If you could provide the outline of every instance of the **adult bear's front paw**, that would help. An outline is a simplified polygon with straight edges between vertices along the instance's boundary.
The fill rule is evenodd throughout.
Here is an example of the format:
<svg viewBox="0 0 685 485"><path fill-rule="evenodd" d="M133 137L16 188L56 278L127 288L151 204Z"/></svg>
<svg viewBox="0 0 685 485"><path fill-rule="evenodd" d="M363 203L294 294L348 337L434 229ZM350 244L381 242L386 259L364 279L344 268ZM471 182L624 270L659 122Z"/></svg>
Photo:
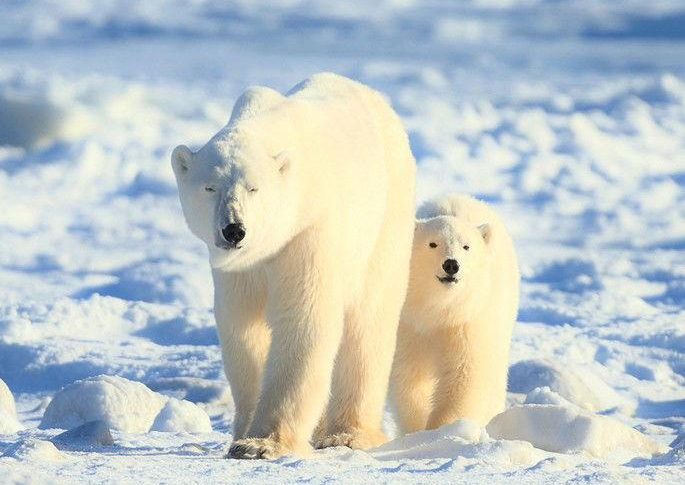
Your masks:
<svg viewBox="0 0 685 485"><path fill-rule="evenodd" d="M349 430L351 431L344 431L328 435L315 441L315 448L319 449L331 447L342 446L348 447L352 449L367 449L379 446L387 441L387 436L381 431Z"/></svg>
<svg viewBox="0 0 685 485"><path fill-rule="evenodd" d="M245 438L234 441L228 451L227 458L244 459L275 459L288 453L278 442L270 438Z"/></svg>

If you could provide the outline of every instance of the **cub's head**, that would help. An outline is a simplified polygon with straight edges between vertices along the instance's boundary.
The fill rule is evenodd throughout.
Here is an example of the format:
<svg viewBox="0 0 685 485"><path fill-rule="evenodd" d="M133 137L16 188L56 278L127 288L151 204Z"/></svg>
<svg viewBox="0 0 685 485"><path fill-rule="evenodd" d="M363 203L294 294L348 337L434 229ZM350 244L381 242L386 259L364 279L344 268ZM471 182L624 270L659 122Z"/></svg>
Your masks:
<svg viewBox="0 0 685 485"><path fill-rule="evenodd" d="M297 202L291 195L298 193L293 188L292 166L289 155L281 149L274 149L265 137L246 130L235 130L218 134L196 153L183 145L175 148L171 158L184 216L191 231L208 245L211 267L233 272L243 270L273 255L284 246L292 236Z"/></svg>
<svg viewBox="0 0 685 485"><path fill-rule="evenodd" d="M455 298L466 298L475 292L480 292L488 286L490 272L489 267L489 244L491 233L491 227L487 222L477 226L462 219L451 216L439 216L428 219L419 219L416 224L411 263L410 292L418 292L437 304L453 302Z"/></svg>

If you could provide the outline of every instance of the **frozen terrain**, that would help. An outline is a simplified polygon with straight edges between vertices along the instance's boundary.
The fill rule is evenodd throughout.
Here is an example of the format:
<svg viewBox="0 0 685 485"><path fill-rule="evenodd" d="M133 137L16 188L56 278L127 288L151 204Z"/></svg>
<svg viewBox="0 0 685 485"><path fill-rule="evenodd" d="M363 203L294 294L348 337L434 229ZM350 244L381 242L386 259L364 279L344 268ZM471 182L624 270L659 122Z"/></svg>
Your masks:
<svg viewBox="0 0 685 485"><path fill-rule="evenodd" d="M369 12L366 1L326 2L283 0L276 2L35 0L0 4L0 483L147 483L296 482L546 483L685 482L685 4L678 0L476 0L459 2L386 0ZM272 462L224 460L234 419L211 313L212 287L204 248L185 228L168 159L178 142L197 147L226 122L234 100L249 84L265 84L283 90L314 72L332 70L358 79L385 92L406 123L417 160L419 199L461 190L485 199L504 215L518 247L523 274L521 310L512 345L509 409L483 430L466 421L394 440L370 452L333 449L317 452L310 460L288 457Z"/></svg>

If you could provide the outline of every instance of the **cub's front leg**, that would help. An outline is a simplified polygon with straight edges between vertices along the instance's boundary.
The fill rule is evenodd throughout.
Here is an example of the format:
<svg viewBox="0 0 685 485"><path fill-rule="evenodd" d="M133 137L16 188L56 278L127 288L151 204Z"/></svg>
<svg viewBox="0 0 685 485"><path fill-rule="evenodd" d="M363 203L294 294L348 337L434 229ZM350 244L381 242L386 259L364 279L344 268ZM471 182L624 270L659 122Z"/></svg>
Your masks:
<svg viewBox="0 0 685 485"><path fill-rule="evenodd" d="M439 357L437 376L437 384L434 395L434 405L426 426L427 429L435 429L460 419L469 419L477 422L483 426L487 423L487 419L481 419L488 406L490 397L487 392L489 376L483 373L483 368L492 357L487 351L478 352L478 348L483 346L482 342L470 332L463 328L454 328L446 327L439 331L435 340L436 350Z"/></svg>
<svg viewBox="0 0 685 485"><path fill-rule="evenodd" d="M278 256L268 267L269 281L267 315L272 331L272 340L263 381L262 391L252 423L246 436L234 442L229 451L229 456L237 458L273 458L292 453L303 455L311 451L309 440L327 402L335 356L341 338L343 323L343 310L342 291L337 272L331 270L335 264L334 258L326 259L327 254L335 255L329 250L320 251L320 238L303 235L291 243L285 254Z"/></svg>
<svg viewBox="0 0 685 485"><path fill-rule="evenodd" d="M435 374L436 374L434 358L430 351L433 344L430 334L417 332L410 322L402 321L399 328L396 351L394 358L391 381L391 395L401 431L406 434L426 429L426 425L433 406L433 397L436 384Z"/></svg>

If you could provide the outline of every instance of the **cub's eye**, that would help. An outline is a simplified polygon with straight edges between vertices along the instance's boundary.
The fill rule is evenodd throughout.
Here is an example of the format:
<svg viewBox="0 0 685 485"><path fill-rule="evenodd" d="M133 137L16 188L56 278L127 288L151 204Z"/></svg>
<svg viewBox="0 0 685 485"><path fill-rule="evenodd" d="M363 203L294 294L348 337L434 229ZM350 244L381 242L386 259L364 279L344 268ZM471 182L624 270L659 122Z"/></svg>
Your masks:
<svg viewBox="0 0 685 485"><path fill-rule="evenodd" d="M468 245L464 245L463 248L463 249L467 251L469 250L469 246Z"/></svg>
<svg viewBox="0 0 685 485"><path fill-rule="evenodd" d="M254 187L253 188L249 188L247 192L254 193L258 191L258 188Z"/></svg>
<svg viewBox="0 0 685 485"><path fill-rule="evenodd" d="M438 246L437 243L433 242L430 242L429 245L431 248L436 248Z"/></svg>
<svg viewBox="0 0 685 485"><path fill-rule="evenodd" d="M204 188L206 192L216 192L216 188L212 186L205 186L205 188Z"/></svg>

